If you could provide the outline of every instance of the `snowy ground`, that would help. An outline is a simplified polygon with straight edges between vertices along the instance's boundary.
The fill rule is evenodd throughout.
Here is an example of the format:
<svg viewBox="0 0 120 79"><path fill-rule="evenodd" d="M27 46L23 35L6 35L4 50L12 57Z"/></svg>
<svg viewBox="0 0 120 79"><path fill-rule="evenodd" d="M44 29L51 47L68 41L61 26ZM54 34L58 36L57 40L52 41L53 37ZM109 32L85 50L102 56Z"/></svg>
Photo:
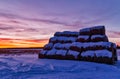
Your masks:
<svg viewBox="0 0 120 79"><path fill-rule="evenodd" d="M0 79L119 79L120 77L120 61L119 61L114 65L110 65L94 63L89 62L77 61L62 60L44 59L39 59L38 60L37 55L33 54L35 55L29 55L13 56L11 55L7 56L1 55L0 58ZM118 50L118 55L120 55L120 50Z"/></svg>

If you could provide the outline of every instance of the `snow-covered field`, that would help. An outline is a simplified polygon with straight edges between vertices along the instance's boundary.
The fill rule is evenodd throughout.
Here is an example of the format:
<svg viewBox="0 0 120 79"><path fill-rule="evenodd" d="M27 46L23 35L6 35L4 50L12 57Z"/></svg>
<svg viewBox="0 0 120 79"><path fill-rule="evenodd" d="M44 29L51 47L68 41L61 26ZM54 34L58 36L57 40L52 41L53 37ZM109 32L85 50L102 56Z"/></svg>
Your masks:
<svg viewBox="0 0 120 79"><path fill-rule="evenodd" d="M0 79L119 79L120 77L120 60L114 65L110 65L94 63L90 62L77 61L67 60L63 60L45 59L38 59L36 54L32 55L32 54L30 55L13 56L11 55L7 56L1 55L0 58ZM120 55L120 50L118 50L118 55Z"/></svg>

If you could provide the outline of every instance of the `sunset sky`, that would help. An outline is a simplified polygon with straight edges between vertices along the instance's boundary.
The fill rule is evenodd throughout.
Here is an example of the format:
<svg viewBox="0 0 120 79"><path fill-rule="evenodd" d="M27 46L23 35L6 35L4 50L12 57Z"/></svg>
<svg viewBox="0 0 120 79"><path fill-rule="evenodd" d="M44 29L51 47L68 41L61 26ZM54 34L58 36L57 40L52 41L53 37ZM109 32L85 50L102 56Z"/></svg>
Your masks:
<svg viewBox="0 0 120 79"><path fill-rule="evenodd" d="M114 42L120 45L120 0L0 0L0 48L11 47L41 47L48 42L48 39L57 31L63 31L67 30L74 31L79 31L79 29L86 27L90 27L95 25L105 25L106 27L106 32L108 36L110 41Z"/></svg>

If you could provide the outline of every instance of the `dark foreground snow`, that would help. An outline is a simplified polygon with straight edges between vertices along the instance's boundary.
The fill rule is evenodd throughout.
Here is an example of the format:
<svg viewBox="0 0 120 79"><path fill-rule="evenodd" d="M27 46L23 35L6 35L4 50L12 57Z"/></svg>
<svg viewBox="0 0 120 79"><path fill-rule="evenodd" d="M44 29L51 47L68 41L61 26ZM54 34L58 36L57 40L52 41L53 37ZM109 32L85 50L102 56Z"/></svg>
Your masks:
<svg viewBox="0 0 120 79"><path fill-rule="evenodd" d="M120 61L119 61L114 65L110 65L94 63L89 62L77 61L63 60L45 59L37 59L37 55L30 55L12 56L2 56L4 55L0 56L0 79L119 79L120 77Z"/></svg>

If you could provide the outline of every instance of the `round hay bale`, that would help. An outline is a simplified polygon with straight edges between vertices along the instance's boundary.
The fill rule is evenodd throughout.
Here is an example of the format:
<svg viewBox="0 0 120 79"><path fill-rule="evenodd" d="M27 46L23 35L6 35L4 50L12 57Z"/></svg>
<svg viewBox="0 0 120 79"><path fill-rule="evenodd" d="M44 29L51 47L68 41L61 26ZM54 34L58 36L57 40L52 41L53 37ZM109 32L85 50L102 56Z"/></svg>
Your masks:
<svg viewBox="0 0 120 79"><path fill-rule="evenodd" d="M95 51L89 51L91 50L83 52L81 54L82 57L86 57L91 56L89 57L94 57L94 55Z"/></svg>
<svg viewBox="0 0 120 79"><path fill-rule="evenodd" d="M57 32L53 35L55 36L59 36L72 37L76 37L80 34L77 32L65 31L61 32Z"/></svg>
<svg viewBox="0 0 120 79"><path fill-rule="evenodd" d="M55 43L57 44L54 44L53 48L60 50L60 49L67 50L70 48L71 44L72 43L62 43L64 44L60 43Z"/></svg>
<svg viewBox="0 0 120 79"><path fill-rule="evenodd" d="M55 58L58 59L65 59L66 58L67 50L57 50L56 55L55 53Z"/></svg>
<svg viewBox="0 0 120 79"><path fill-rule="evenodd" d="M112 51L114 58L115 62L116 61L118 60L117 55L117 47L115 43L112 43L111 48L112 46Z"/></svg>
<svg viewBox="0 0 120 79"><path fill-rule="evenodd" d="M43 50L39 53L38 58L45 58L46 56L47 50Z"/></svg>
<svg viewBox="0 0 120 79"><path fill-rule="evenodd" d="M84 43L74 42L73 42L70 47L70 50L81 52L82 52L82 44Z"/></svg>
<svg viewBox="0 0 120 79"><path fill-rule="evenodd" d="M106 35L92 35L91 38L91 42L100 42L100 41L104 42L108 42L108 39Z"/></svg>
<svg viewBox="0 0 120 79"><path fill-rule="evenodd" d="M67 54L68 56L72 56L72 59L78 59L78 55L81 53L76 51L70 50L69 50Z"/></svg>
<svg viewBox="0 0 120 79"><path fill-rule="evenodd" d="M53 35L56 36L62 36L62 32L57 32Z"/></svg>
<svg viewBox="0 0 120 79"><path fill-rule="evenodd" d="M49 39L49 43L53 43L54 44L58 42L57 38L58 40L58 37L54 36L56 37L52 37Z"/></svg>
<svg viewBox="0 0 120 79"><path fill-rule="evenodd" d="M79 33L77 32L65 31L64 31L62 36L71 37L78 37Z"/></svg>
<svg viewBox="0 0 120 79"><path fill-rule="evenodd" d="M79 35L89 35L90 36L91 35L90 28L83 28L85 29L81 29L79 32Z"/></svg>
<svg viewBox="0 0 120 79"><path fill-rule="evenodd" d="M91 27L90 29L91 35L105 35L105 27L103 26L94 26L96 27Z"/></svg>
<svg viewBox="0 0 120 79"><path fill-rule="evenodd" d="M81 50L82 49L76 46L70 46L70 50L76 51L80 52Z"/></svg>
<svg viewBox="0 0 120 79"><path fill-rule="evenodd" d="M90 42L90 37L87 35L83 35L85 36L81 35L79 36L78 37L76 41L77 42Z"/></svg>
<svg viewBox="0 0 120 79"><path fill-rule="evenodd" d="M103 62L102 63L110 64L114 64L114 59L107 57L103 57Z"/></svg>
<svg viewBox="0 0 120 79"><path fill-rule="evenodd" d="M45 45L43 49L46 50L51 50L53 46L53 43L49 43Z"/></svg>
<svg viewBox="0 0 120 79"><path fill-rule="evenodd" d="M46 58L53 58L53 57L57 51L57 50L53 48L54 49L49 50L45 55L46 55Z"/></svg>

